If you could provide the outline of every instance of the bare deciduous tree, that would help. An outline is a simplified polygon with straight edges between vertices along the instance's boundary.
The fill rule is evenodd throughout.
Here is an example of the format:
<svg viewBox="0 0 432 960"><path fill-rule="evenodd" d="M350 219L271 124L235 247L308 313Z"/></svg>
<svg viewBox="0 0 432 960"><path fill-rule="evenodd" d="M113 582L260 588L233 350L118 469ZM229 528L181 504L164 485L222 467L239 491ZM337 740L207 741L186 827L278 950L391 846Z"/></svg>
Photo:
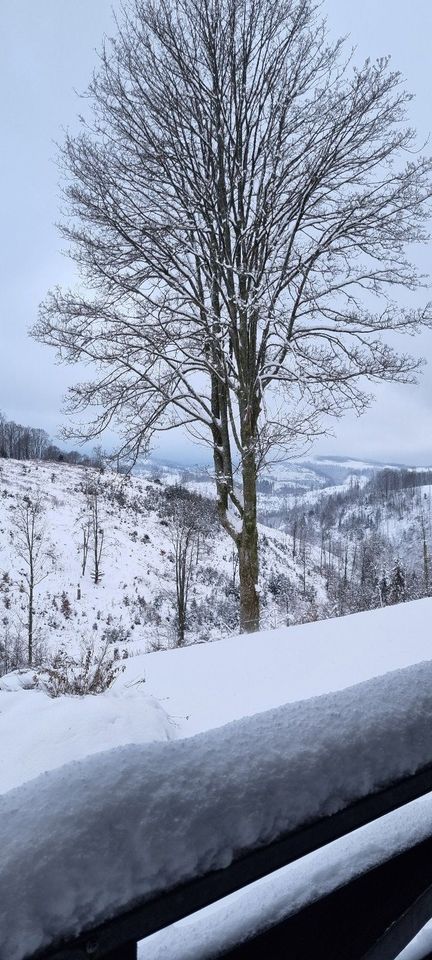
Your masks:
<svg viewBox="0 0 432 960"><path fill-rule="evenodd" d="M36 459L39 460L44 458L49 446L49 440L48 435L43 429L31 427L26 427L13 421L8 421L0 411L0 457L22 460Z"/></svg>
<svg viewBox="0 0 432 960"><path fill-rule="evenodd" d="M174 548L176 591L177 637L177 646L183 646L185 641L185 634L187 622L187 612L190 584L193 567L193 561L196 548L197 532L193 522L188 521L184 515L177 513L174 536Z"/></svg>
<svg viewBox="0 0 432 960"><path fill-rule="evenodd" d="M100 507L100 492L98 483L96 482L90 486L87 497L89 513L91 536L92 545L93 565L92 577L95 584L97 585L103 575L101 569L102 557L104 542L104 530L101 524Z"/></svg>
<svg viewBox="0 0 432 960"><path fill-rule="evenodd" d="M23 564L22 574L27 598L27 620L26 627L27 635L28 665L33 665L34 641L35 595L38 587L50 573L49 562L53 560L53 554L46 537L44 510L42 499L38 494L34 495L26 494L19 503L16 510L14 528L12 532L16 550L19 558Z"/></svg>
<svg viewBox="0 0 432 960"><path fill-rule="evenodd" d="M84 578L86 569L89 549L92 526L92 519L88 516L82 518L80 526L82 537L80 548L81 548L81 573Z"/></svg>
<svg viewBox="0 0 432 960"><path fill-rule="evenodd" d="M94 474L91 478L87 477L84 485L85 503L80 511L77 521L81 541L78 548L81 555L81 574L84 578L90 553L93 560L92 578L95 584L99 583L103 575L101 569L105 535L101 513L101 498L100 475Z"/></svg>
<svg viewBox="0 0 432 960"><path fill-rule="evenodd" d="M407 245L424 241L431 163L413 150L415 139L405 120L409 98L387 59L354 67L341 42L329 43L316 3L306 0L130 0L115 39L107 44L89 91L93 118L77 137L67 136L64 149L70 217L62 229L85 282L79 292L54 290L46 300L34 335L57 348L65 362L84 360L95 365L95 379L70 390L70 412L100 411L80 434L93 438L113 422L123 431L124 454L138 453L155 432L181 425L212 446L220 521L238 548L242 630L253 630L259 625L258 554L256 492L258 472L266 460L321 432L323 415L339 415L350 407L361 413L368 401L363 380L410 382L419 363L392 348L383 336L390 331L414 332L431 323L431 309L403 309L394 300L398 290L412 291L423 282L406 254Z"/></svg>
<svg viewBox="0 0 432 960"><path fill-rule="evenodd" d="M418 518L420 523L423 561L424 586L425 594L428 597L430 589L430 560L428 543L427 528L426 520L422 502L420 506L419 516Z"/></svg>
<svg viewBox="0 0 432 960"><path fill-rule="evenodd" d="M175 569L176 601L176 622L177 642L178 646L183 646L185 641L190 584L199 559L200 548L203 540L209 532L213 519L210 511L203 500L200 506L198 497L182 487L173 487L168 491L167 515L170 520Z"/></svg>

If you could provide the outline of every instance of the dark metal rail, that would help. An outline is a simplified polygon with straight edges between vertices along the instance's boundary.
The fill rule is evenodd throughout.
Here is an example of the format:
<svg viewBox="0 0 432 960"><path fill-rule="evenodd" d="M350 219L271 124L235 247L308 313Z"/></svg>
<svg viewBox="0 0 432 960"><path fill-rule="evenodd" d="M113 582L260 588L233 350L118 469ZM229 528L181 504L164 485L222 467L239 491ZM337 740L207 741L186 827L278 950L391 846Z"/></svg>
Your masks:
<svg viewBox="0 0 432 960"><path fill-rule="evenodd" d="M432 916L432 820L431 837L322 898L250 941L227 952L226 957L235 960L286 958L290 960L312 960L316 957L334 960L392 960ZM259 848L237 859L226 869L218 870L168 891L161 896L139 904L72 941L54 944L49 949L35 955L34 960L100 960L135 960L137 953L137 942L156 932L265 876L432 791L432 765L421 771L351 805L338 813L315 822L295 832L284 835L267 847Z"/></svg>

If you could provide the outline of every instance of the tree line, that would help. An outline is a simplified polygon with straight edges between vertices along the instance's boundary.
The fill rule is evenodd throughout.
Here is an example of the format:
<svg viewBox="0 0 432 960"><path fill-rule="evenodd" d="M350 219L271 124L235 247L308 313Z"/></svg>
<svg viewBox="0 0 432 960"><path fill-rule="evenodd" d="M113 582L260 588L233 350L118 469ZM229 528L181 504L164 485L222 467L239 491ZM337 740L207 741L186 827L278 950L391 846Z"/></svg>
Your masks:
<svg viewBox="0 0 432 960"><path fill-rule="evenodd" d="M5 459L46 461L76 464L91 467L101 467L103 462L103 456L100 448L95 448L92 455L74 450L63 450L52 442L47 432L43 428L25 426L12 420L8 420L0 411L0 458Z"/></svg>
<svg viewBox="0 0 432 960"><path fill-rule="evenodd" d="M312 565L311 556L315 553L318 572L324 579L331 615L341 615L431 595L431 581L432 523L430 490L432 486L432 470L388 469L377 472L363 487L356 483L346 490L320 497L312 506L299 503L278 517L275 513L269 518L272 526L282 526L292 537L292 555L303 563L305 572L303 590L308 591L307 569Z"/></svg>

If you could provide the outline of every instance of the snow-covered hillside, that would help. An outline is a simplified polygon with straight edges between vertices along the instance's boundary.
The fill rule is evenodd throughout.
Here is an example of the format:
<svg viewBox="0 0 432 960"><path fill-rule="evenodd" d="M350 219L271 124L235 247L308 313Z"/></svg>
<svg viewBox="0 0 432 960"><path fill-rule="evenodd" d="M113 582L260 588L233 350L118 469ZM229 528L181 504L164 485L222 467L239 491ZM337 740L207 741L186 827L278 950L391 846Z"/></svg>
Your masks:
<svg viewBox="0 0 432 960"><path fill-rule="evenodd" d="M326 493L335 492L339 487L344 489L354 482L364 483L382 469L403 469L402 465L394 465L352 458L312 456L307 459L289 461L275 464L263 470L258 485L258 507L263 518L271 512L285 509L292 506L302 500L306 503ZM144 477L162 479L165 484L181 483L189 489L208 497L214 497L215 491L212 468L185 466L151 459L135 469Z"/></svg>
<svg viewBox="0 0 432 960"><path fill-rule="evenodd" d="M6 760L0 767L0 795L29 782L47 771L58 771L65 764L115 748L188 738L237 720L349 686L431 658L430 625L432 598L345 617L238 636L234 616L237 606L235 560L231 545L212 518L212 502L195 500L209 527L201 532L190 597L190 618L186 647L175 649L174 519L168 508L174 486L141 477L128 478L61 464L4 461L0 466L0 647L18 635L26 639L25 566L19 539L20 517L28 499L41 505L38 539L43 575L36 589L34 631L46 665L58 647L77 652L81 643L104 641L124 669L117 673L111 688L97 695L49 697L42 672L35 689L34 670L8 673L0 678L0 739ZM175 951L176 960L210 959L217 956L223 928L226 945L284 913L287 907L330 887L336 875L348 879L354 863L371 864L404 836L429 830L430 802L424 797L411 816L395 814L385 827L373 825L363 840L349 838L272 877L147 941L143 953L148 960L161 960ZM261 526L263 619L266 624L292 623L299 601L310 620L329 608L320 546L292 533ZM98 528L103 534L99 583L95 583L91 549L83 575L83 534L88 520L89 492L97 482ZM313 490L303 495L310 511L325 503ZM342 484L336 496L356 493L350 480Z"/></svg>
<svg viewBox="0 0 432 960"><path fill-rule="evenodd" d="M370 477L350 477L330 490L309 491L281 509L270 510L265 516L266 523L286 532L303 544L302 550L320 550L319 570L325 578L328 600L335 614L343 614L430 595L432 587L432 472L428 470L405 470L384 469Z"/></svg>
<svg viewBox="0 0 432 960"><path fill-rule="evenodd" d="M126 477L108 472L102 475L78 466L6 460L0 463L0 633L12 646L18 635L25 639L28 608L24 574L25 566L17 532L20 512L27 498L41 498L41 565L43 578L35 591L35 644L53 651L61 644L78 647L81 641L108 639L122 654L168 647L175 643L174 526L168 511L164 484L138 477ZM201 534L189 592L189 628L186 642L203 642L237 630L238 577L234 547L212 517L212 504ZM324 604L326 597L323 581L316 569L317 556L310 555L307 571L298 558L293 558L290 537L282 532L261 528L263 625L272 626L316 616L316 603ZM98 526L103 532L100 581L95 583L91 546L83 575L83 533L89 518L88 489L98 483ZM291 590L280 597L268 588L282 571ZM205 509L205 502L197 501L197 510Z"/></svg>

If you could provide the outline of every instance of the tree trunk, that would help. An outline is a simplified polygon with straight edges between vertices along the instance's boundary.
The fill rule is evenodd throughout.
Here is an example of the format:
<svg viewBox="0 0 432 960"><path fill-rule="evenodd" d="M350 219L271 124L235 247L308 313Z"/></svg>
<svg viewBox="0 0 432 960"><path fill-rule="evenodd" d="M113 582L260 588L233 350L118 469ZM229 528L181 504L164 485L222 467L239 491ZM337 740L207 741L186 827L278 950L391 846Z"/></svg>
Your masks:
<svg viewBox="0 0 432 960"><path fill-rule="evenodd" d="M29 584L29 596L28 619L28 662L29 666L32 666L33 656L33 608L34 592L33 577L32 577Z"/></svg>
<svg viewBox="0 0 432 960"><path fill-rule="evenodd" d="M187 601L187 549L180 543L176 547L176 585L177 607L177 646L181 647L184 646L185 640Z"/></svg>
<svg viewBox="0 0 432 960"><path fill-rule="evenodd" d="M260 611L259 596L257 587L259 570L258 551L257 511L256 493L257 472L254 454L252 453L246 456L243 463L243 485L244 513L242 529L238 542L239 565L240 601L240 632L253 632L259 629L260 623Z"/></svg>

